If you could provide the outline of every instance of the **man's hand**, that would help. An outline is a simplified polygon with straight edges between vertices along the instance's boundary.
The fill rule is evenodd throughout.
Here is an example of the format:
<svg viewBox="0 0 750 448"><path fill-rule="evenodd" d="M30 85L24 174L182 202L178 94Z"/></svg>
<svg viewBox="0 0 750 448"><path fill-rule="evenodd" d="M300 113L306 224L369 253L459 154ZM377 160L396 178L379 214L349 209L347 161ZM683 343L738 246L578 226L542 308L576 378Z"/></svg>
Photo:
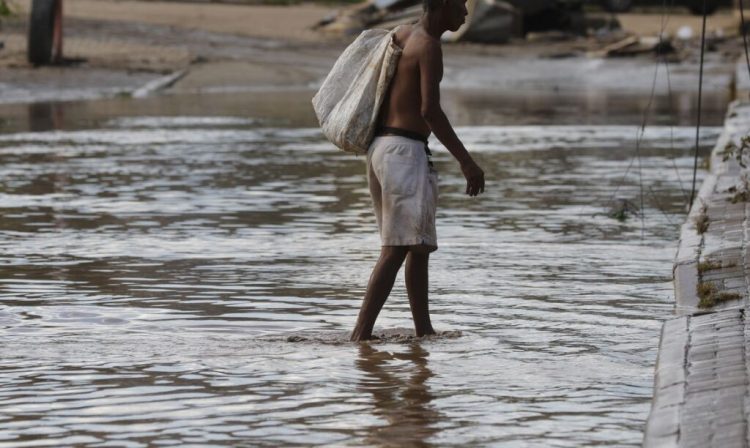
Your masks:
<svg viewBox="0 0 750 448"><path fill-rule="evenodd" d="M484 178L484 171L472 160L471 160L461 165L461 169L467 181L467 185L465 193L471 196L476 196L479 194L484 192L485 183Z"/></svg>

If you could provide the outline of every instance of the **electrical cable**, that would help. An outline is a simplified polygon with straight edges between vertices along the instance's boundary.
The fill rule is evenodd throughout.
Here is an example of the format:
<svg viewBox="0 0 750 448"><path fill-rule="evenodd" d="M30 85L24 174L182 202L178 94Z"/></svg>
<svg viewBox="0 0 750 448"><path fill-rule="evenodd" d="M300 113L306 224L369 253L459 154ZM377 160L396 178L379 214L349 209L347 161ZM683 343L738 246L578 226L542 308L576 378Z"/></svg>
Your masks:
<svg viewBox="0 0 750 448"><path fill-rule="evenodd" d="M629 173L635 161L638 161L639 188L640 206L641 230L641 239L643 240L644 236L645 222L644 195L642 169L642 161L640 155L641 143L642 143L654 100L659 68L659 61L657 58L648 102L645 108L641 124L638 129L636 138L635 153L635 157L631 161L607 203L611 205ZM667 11L667 0L664 0L662 6L661 29L659 36L659 47L663 47L663 38L669 18ZM669 97L671 102L671 84L668 79L668 84L670 91ZM657 202L657 208L661 208ZM673 0L669 0L671 5Z"/></svg>
<svg viewBox="0 0 750 448"><path fill-rule="evenodd" d="M658 76L658 70L659 66L657 61L654 72L649 99L644 111L641 123L638 128L636 134L635 157L632 158L630 163L617 186L607 202L609 206L614 200L631 169L636 159L639 159L639 149L643 138L653 102L655 94L656 84Z"/></svg>
<svg viewBox="0 0 750 448"><path fill-rule="evenodd" d="M651 186L650 187L649 185L648 190L657 206L657 207L661 212L664 216L669 224L671 225L675 225L675 224L670 218L669 214L662 208L660 203L656 195L656 194Z"/></svg>

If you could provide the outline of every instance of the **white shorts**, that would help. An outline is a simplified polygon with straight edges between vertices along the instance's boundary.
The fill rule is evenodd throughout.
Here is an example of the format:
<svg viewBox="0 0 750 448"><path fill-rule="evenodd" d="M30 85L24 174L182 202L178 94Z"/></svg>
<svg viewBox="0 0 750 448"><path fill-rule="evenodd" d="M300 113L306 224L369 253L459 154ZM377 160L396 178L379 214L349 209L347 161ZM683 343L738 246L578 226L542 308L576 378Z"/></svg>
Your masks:
<svg viewBox="0 0 750 448"><path fill-rule="evenodd" d="M412 250L431 252L437 250L437 243L435 221L438 193L438 175L435 169L429 165L424 142L399 136L377 136L370 145L367 155L367 178L379 231L383 246L412 246Z"/></svg>

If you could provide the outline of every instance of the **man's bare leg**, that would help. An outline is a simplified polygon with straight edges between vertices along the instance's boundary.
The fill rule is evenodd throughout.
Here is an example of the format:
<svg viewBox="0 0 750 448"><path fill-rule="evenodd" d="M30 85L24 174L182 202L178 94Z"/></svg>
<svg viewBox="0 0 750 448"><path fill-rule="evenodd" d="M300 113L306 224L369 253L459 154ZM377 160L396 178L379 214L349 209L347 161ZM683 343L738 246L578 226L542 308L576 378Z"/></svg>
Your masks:
<svg viewBox="0 0 750 448"><path fill-rule="evenodd" d="M431 324L428 306L428 269L429 253L417 253L410 251L407 257L405 274L406 286L417 337L434 334L436 334Z"/></svg>
<svg viewBox="0 0 750 448"><path fill-rule="evenodd" d="M382 246L380 257L372 272L362 306L359 313L358 319L350 339L352 341L370 340L375 322L379 313L387 299L392 289L398 272L408 252L408 246Z"/></svg>

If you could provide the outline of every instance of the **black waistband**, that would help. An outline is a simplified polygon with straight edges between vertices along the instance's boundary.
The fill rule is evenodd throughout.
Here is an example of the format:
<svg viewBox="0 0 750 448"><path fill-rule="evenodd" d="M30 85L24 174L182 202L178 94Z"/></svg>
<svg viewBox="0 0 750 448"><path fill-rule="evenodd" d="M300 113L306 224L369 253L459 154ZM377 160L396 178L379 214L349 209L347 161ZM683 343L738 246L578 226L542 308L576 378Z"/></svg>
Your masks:
<svg viewBox="0 0 750 448"><path fill-rule="evenodd" d="M419 133L414 131L400 128L382 126L377 128L376 133L377 136L388 135L394 135L412 139L423 142L426 146L428 143L428 138Z"/></svg>

